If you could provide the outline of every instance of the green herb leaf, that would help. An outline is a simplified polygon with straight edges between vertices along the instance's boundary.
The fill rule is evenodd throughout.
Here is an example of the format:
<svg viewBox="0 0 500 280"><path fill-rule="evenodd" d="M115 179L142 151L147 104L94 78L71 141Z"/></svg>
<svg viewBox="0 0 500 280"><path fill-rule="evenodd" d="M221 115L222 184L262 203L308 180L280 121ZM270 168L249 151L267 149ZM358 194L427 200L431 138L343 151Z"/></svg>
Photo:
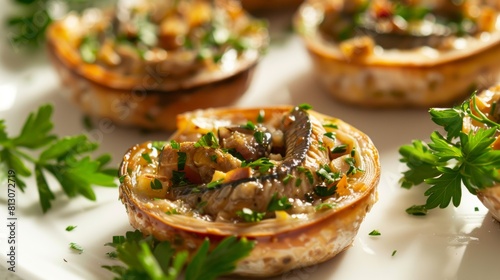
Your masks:
<svg viewBox="0 0 500 280"><path fill-rule="evenodd" d="M254 122L249 121L248 120L246 124L241 126L242 128L250 130L255 130L256 128L254 124L252 123Z"/></svg>
<svg viewBox="0 0 500 280"><path fill-rule="evenodd" d="M186 279L199 280L214 280L233 271L236 267L237 261L247 256L254 247L254 243L249 241L244 238L238 240L235 236L226 237L211 253L208 250L210 244L206 239L198 250L191 262L187 267L186 272Z"/></svg>
<svg viewBox="0 0 500 280"><path fill-rule="evenodd" d="M273 169L274 165L272 162L271 163L269 158L262 157L264 158L260 158L252 162L242 162L242 167L250 167L259 170L260 173L262 174L268 172L272 167Z"/></svg>
<svg viewBox="0 0 500 280"><path fill-rule="evenodd" d="M243 209L236 212L237 215L246 222L258 222L262 220L264 218L265 214L266 213L263 213L255 212L248 208L243 208Z"/></svg>
<svg viewBox="0 0 500 280"><path fill-rule="evenodd" d="M427 144L420 140L413 141L412 145L402 146L399 151L402 157L400 161L405 163L409 169L403 173L403 177L400 181L403 187L408 188L424 182L431 186L423 193L428 197L425 205L415 209L411 207L407 210L410 214L419 215L424 215L427 210L438 207L443 208L448 207L451 202L455 207L460 204L462 196L462 185L464 185L470 193L475 194L479 190L489 187L500 181L500 150L493 150L491 145L495 141L498 129L500 125L489 119L482 113L473 114L469 104L473 103L475 113L480 111L475 103L475 95L464 101L462 105L447 109L431 109L430 113L434 122L443 127L447 133L445 137L435 130L430 137L431 142ZM472 130L468 133L462 132L463 118L467 116L486 125L485 127Z"/></svg>
<svg viewBox="0 0 500 280"><path fill-rule="evenodd" d="M210 182L206 185L207 189L214 189L218 187L222 184L223 180L224 179L220 179L215 181Z"/></svg>
<svg viewBox="0 0 500 280"><path fill-rule="evenodd" d="M76 243L72 242L69 245L71 249L81 254L84 250L83 247L82 247Z"/></svg>
<svg viewBox="0 0 500 280"><path fill-rule="evenodd" d="M269 211L273 211L286 210L291 208L292 206L287 197L285 196L278 198L278 194L276 193L274 193L269 203L268 202L267 210Z"/></svg>
<svg viewBox="0 0 500 280"><path fill-rule="evenodd" d="M298 108L302 110L308 110L312 109L312 106L311 105L306 103L303 103L299 105Z"/></svg>
<svg viewBox="0 0 500 280"><path fill-rule="evenodd" d="M194 145L194 147L205 147L218 148L219 146L219 144L217 138L214 134L213 132L208 132L208 133L202 136Z"/></svg>
<svg viewBox="0 0 500 280"><path fill-rule="evenodd" d="M78 226L70 225L68 226L67 226L65 230L68 231L72 231Z"/></svg>
<svg viewBox="0 0 500 280"><path fill-rule="evenodd" d="M141 156L144 160L146 160L147 163L152 164L153 161L152 160L149 153L142 153Z"/></svg>
<svg viewBox="0 0 500 280"><path fill-rule="evenodd" d="M322 203L318 205L315 208L316 211L326 210L329 209L333 209L335 206L335 204L329 203Z"/></svg>
<svg viewBox="0 0 500 280"><path fill-rule="evenodd" d="M53 124L51 120L53 109L52 105L44 105L39 108L37 112L29 114L28 118L24 124L22 129L20 135L12 139L13 145L20 147L24 147L33 149L41 147L46 145L54 140L55 140L56 136L49 134L53 127Z"/></svg>
<svg viewBox="0 0 500 280"><path fill-rule="evenodd" d="M162 189L163 187L162 182L158 179L156 178L150 182L150 185L151 189L156 190Z"/></svg>
<svg viewBox="0 0 500 280"><path fill-rule="evenodd" d="M187 154L184 152L177 152L178 158L177 167L179 171L180 171L184 170L187 159Z"/></svg>
<svg viewBox="0 0 500 280"><path fill-rule="evenodd" d="M115 248L115 252L109 252L126 266L101 266L119 276L114 279L148 279L171 280L178 279L182 271L185 271L185 279L194 280L213 280L232 272L235 268L238 261L248 255L254 247L255 243L247 240L244 238L238 239L233 236L228 237L224 239L212 250L210 250L210 242L206 239L199 248L191 257L187 251L180 250L178 251L167 241L159 241L151 236L143 237L138 230L132 232L127 232L125 236L114 236L112 242L105 245ZM191 261L187 264L189 258Z"/></svg>
<svg viewBox="0 0 500 280"><path fill-rule="evenodd" d="M427 209L425 205L414 205L406 209L406 213L410 214L411 215L419 216L423 216L427 214Z"/></svg>
<svg viewBox="0 0 500 280"><path fill-rule="evenodd" d="M368 234L371 236L379 236L382 234L377 230L373 230Z"/></svg>
<svg viewBox="0 0 500 280"><path fill-rule="evenodd" d="M79 47L80 56L85 63L93 63L97 60L97 56L100 48L100 44L96 35L88 35L83 37L82 41Z"/></svg>
<svg viewBox="0 0 500 280"><path fill-rule="evenodd" d="M46 171L53 174L64 191L70 198L79 194L91 200L95 200L95 195L92 189L92 185L109 186L116 186L115 181L117 170L113 168L107 168L106 164L110 162L111 158L109 154L98 156L95 160L90 158L89 154L97 149L98 144L89 141L86 135L68 136L61 138L51 134L53 126L51 119L53 109L52 105L42 105L36 112L30 113L18 136L9 138L5 130L5 122L0 120L0 160L4 163L1 167L15 170L18 175L17 184L21 191L25 191L26 185L20 177L30 177L32 173L25 163L33 164L36 183L39 195L41 208L44 213L51 208L51 201L56 198L45 178ZM41 147L47 147L41 151Z"/></svg>

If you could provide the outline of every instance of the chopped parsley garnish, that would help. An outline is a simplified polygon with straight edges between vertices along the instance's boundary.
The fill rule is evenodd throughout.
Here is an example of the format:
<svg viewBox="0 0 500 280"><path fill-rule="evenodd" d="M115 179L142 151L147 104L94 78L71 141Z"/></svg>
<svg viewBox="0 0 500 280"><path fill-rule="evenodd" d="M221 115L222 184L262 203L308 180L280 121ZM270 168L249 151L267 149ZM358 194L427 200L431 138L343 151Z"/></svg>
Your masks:
<svg viewBox="0 0 500 280"><path fill-rule="evenodd" d="M261 221L264 217L266 213L255 212L248 208L243 208L243 209L236 212L236 213L243 221L248 222L257 222Z"/></svg>
<svg viewBox="0 0 500 280"><path fill-rule="evenodd" d="M208 133L202 136L194 145L194 147L205 147L218 148L219 146L219 144L217 138L214 134L213 132L208 132Z"/></svg>
<svg viewBox="0 0 500 280"><path fill-rule="evenodd" d="M368 234L371 236L379 236L382 234L377 230L373 230Z"/></svg>
<svg viewBox="0 0 500 280"><path fill-rule="evenodd" d="M161 181L158 179L156 178L150 182L150 185L151 189L156 190L162 189L163 187Z"/></svg>
<svg viewBox="0 0 500 280"><path fill-rule="evenodd" d="M77 226L70 225L68 226L67 226L65 230L69 232L69 231L73 231Z"/></svg>
<svg viewBox="0 0 500 280"><path fill-rule="evenodd" d="M325 136L333 140L337 139L336 138L336 134L333 132L326 132L325 134L324 132L324 136Z"/></svg>
<svg viewBox="0 0 500 280"><path fill-rule="evenodd" d="M242 162L242 167L250 167L259 170L260 173L262 174L268 172L269 170L270 169L274 167L274 165L271 161L270 163L270 159L268 158L262 157L264 158L260 158L252 162L245 162L247 161Z"/></svg>
<svg viewBox="0 0 500 280"><path fill-rule="evenodd" d="M353 175L357 173L358 172L362 172L364 171L356 166L356 161L354 157L347 157L343 160L349 165L349 170L347 171L347 175Z"/></svg>
<svg viewBox="0 0 500 280"><path fill-rule="evenodd" d="M213 154L215 155L211 155L210 158L211 161L216 163L217 161L217 157L218 159L217 155Z"/></svg>
<svg viewBox="0 0 500 280"><path fill-rule="evenodd" d="M328 128L338 129L338 125L331 123L325 123L324 122L323 127Z"/></svg>
<svg viewBox="0 0 500 280"><path fill-rule="evenodd" d="M71 249L79 253L80 254L84 251L83 247L77 244L78 243L71 242L69 245Z"/></svg>
<svg viewBox="0 0 500 280"><path fill-rule="evenodd" d="M500 124L491 120L478 109L475 103L476 98L474 94L470 99L464 101L461 105L450 108L430 109L431 119L448 133L445 137L436 130L431 135L429 144L419 140L414 140L411 145L400 146L399 152L402 157L400 161L406 163L409 170L405 171L401 180L401 186L407 188L424 183L431 185L423 194L428 197L424 206L428 210L438 207L445 208L452 202L454 206L459 206L462 196L462 184L472 194L476 194L478 190L484 189L492 186L500 181L500 150L493 150L492 145L495 140ZM485 124L485 128L478 128L466 133L462 131L464 117L468 117L475 121Z"/></svg>
<svg viewBox="0 0 500 280"><path fill-rule="evenodd" d="M187 154L184 152L177 152L178 158L177 164L177 168L179 171L184 170L187 158Z"/></svg>
<svg viewBox="0 0 500 280"><path fill-rule="evenodd" d="M219 278L232 272L236 267L237 262L250 254L256 243L243 238L239 239L233 235L225 238L211 250L210 241L206 238L196 252L190 256L187 250L176 251L170 242L166 241L160 241L151 236L144 237L140 231L137 230L133 232L130 231L120 238L113 237L113 242L105 244L112 247L116 250L107 254L112 254L125 265L120 265L104 266L102 267L116 274L115 279L144 279L173 280L178 279L183 271L185 272L185 279L194 280L214 280Z"/></svg>
<svg viewBox="0 0 500 280"><path fill-rule="evenodd" d="M329 184L331 184L337 181L341 178L341 173L339 172L332 172L331 168L326 164L322 166L321 167L321 168L316 171L317 175L324 181Z"/></svg>
<svg viewBox="0 0 500 280"><path fill-rule="evenodd" d="M479 208L478 207L474 207L474 211L477 212L479 211Z"/></svg>
<svg viewBox="0 0 500 280"><path fill-rule="evenodd" d="M300 178L296 178L295 183L295 187L297 187L301 186L302 182L302 179Z"/></svg>
<svg viewBox="0 0 500 280"><path fill-rule="evenodd" d="M56 199L56 195L52 191L46 179L46 174L50 173L58 182L65 194L70 198L81 195L92 201L96 201L96 196L92 188L93 185L116 187L115 179L118 172L115 168L106 168L112 157L108 154L104 154L93 160L90 155L98 148L98 143L89 141L85 134L60 138L52 134L53 124L51 120L53 109L52 105L43 105L35 112L30 113L21 130L20 134L14 137L8 137L4 120L0 120L0 161L5 175L9 169L15 170L17 175L16 181L18 189L23 192L27 186L22 177L29 177L34 174L39 196L41 208L44 213L51 208L51 201ZM27 167L26 163L33 164L33 170Z"/></svg>
<svg viewBox="0 0 500 280"><path fill-rule="evenodd" d="M179 150L180 148L180 143L176 142L178 141L172 140L171 139L170 144L171 148L175 150Z"/></svg>
<svg viewBox="0 0 500 280"><path fill-rule="evenodd" d="M221 179L214 181L210 182L206 185L207 189L213 189L217 188L222 185L223 179Z"/></svg>
<svg viewBox="0 0 500 280"><path fill-rule="evenodd" d="M315 208L316 211L326 210L329 209L333 209L335 206L335 204L331 203L322 203L318 205Z"/></svg>
<svg viewBox="0 0 500 280"><path fill-rule="evenodd" d="M163 141L152 141L151 144L152 148L153 148L158 151L161 152L163 149L165 145L165 142Z"/></svg>
<svg viewBox="0 0 500 280"><path fill-rule="evenodd" d="M295 178L292 174L288 174L284 177L286 178L283 178L283 182L284 184L288 184L289 181Z"/></svg>
<svg viewBox="0 0 500 280"><path fill-rule="evenodd" d="M291 208L292 206L287 197L285 196L278 198L278 194L276 193L274 193L267 207L268 212L269 211L273 211L286 210Z"/></svg>
<svg viewBox="0 0 500 280"><path fill-rule="evenodd" d="M299 109L304 110L308 110L312 109L312 106L310 104L304 103L302 105L301 103L298 107Z"/></svg>
<svg viewBox="0 0 500 280"><path fill-rule="evenodd" d="M265 116L265 112L264 110L260 110L258 115L257 118L257 123L263 123L264 121Z"/></svg>
<svg viewBox="0 0 500 280"><path fill-rule="evenodd" d="M423 216L427 214L427 209L425 205L414 205L406 209L406 213L410 214L411 215L419 216Z"/></svg>
<svg viewBox="0 0 500 280"><path fill-rule="evenodd" d="M300 173L304 173L306 177L307 178L309 183L312 184L314 183L314 178L312 172L308 169L302 166L300 166L299 165L298 170Z"/></svg>
<svg viewBox="0 0 500 280"><path fill-rule="evenodd" d="M337 187L336 185L333 185L329 187L320 185L318 186L316 186L313 190L315 194L321 197L325 197L334 195L336 191Z"/></svg>
<svg viewBox="0 0 500 280"><path fill-rule="evenodd" d="M344 144L340 144L342 145L339 145L335 147L331 150L331 153L336 154L342 154L346 152L348 147L348 145Z"/></svg>
<svg viewBox="0 0 500 280"><path fill-rule="evenodd" d="M152 160L149 153L142 153L141 155L144 160L146 160L147 163L152 164Z"/></svg>
<svg viewBox="0 0 500 280"><path fill-rule="evenodd" d="M175 186L183 186L188 185L191 183L187 180L185 172L180 171L172 170L172 181Z"/></svg>
<svg viewBox="0 0 500 280"><path fill-rule="evenodd" d="M79 48L80 55L83 61L87 63L93 63L97 60L97 56L100 48L100 44L96 35L88 35L84 36L80 45Z"/></svg>
<svg viewBox="0 0 500 280"><path fill-rule="evenodd" d="M256 128L254 124L252 123L254 122L249 121L248 120L246 124L241 126L243 128L250 130L255 130Z"/></svg>
<svg viewBox="0 0 500 280"><path fill-rule="evenodd" d="M264 141L264 132L260 131L255 131L254 136L255 139L257 143L262 145Z"/></svg>
<svg viewBox="0 0 500 280"><path fill-rule="evenodd" d="M392 254L391 255L391 256L395 256L397 252L397 250L393 250Z"/></svg>
<svg viewBox="0 0 500 280"><path fill-rule="evenodd" d="M165 212L165 214L170 215L180 214L179 213L177 210L178 209L173 208L175 209L172 209L168 211Z"/></svg>

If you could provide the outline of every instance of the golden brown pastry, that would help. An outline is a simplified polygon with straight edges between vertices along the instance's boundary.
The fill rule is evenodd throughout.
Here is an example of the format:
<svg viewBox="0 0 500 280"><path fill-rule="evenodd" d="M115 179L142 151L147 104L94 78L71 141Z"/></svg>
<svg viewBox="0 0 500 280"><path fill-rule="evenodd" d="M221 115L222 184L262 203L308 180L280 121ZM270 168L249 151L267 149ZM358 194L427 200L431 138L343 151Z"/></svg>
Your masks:
<svg viewBox="0 0 500 280"><path fill-rule="evenodd" d="M168 142L147 142L133 146L125 155L120 170L121 180L120 197L126 208L131 226L160 240L175 241L179 249L195 250L206 237L215 245L225 237L233 235L256 241L256 246L249 256L239 262L234 273L242 276L263 277L280 274L295 268L317 264L332 258L351 244L365 215L377 200L377 186L380 176L380 166L378 153L369 137L342 120L319 113L304 107L281 106L281 107L234 109L229 108L201 110L181 114L178 119L178 129Z"/></svg>

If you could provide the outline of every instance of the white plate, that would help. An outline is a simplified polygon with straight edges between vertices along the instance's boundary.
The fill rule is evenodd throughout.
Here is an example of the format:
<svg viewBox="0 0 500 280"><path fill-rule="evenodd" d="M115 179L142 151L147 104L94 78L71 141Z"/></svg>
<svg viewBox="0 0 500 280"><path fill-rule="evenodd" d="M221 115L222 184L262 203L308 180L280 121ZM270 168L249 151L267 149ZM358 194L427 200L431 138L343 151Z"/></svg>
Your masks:
<svg viewBox="0 0 500 280"><path fill-rule="evenodd" d="M423 187L410 190L402 189L398 182L405 167L399 161L398 147L415 139L427 139L434 127L426 110L405 110L381 111L360 109L338 104L323 91L313 76L309 59L299 37L289 36L273 44L265 58L258 67L252 86L236 105L244 107L261 105L310 103L317 111L340 118L369 134L379 150L382 166L382 174L379 189L379 200L365 219L353 244L349 249L326 263L290 272L275 279L383 279L387 280L414 279L499 279L500 226L475 197L465 194L462 204L458 209L434 210L426 217L409 216L405 212L406 207L424 202ZM100 267L115 263L105 255L111 248L103 246L115 235L121 235L131 229L123 205L119 202L117 189L96 187L97 203L80 198L69 200L59 190L57 184L53 184L57 199L50 211L43 215L39 206L35 182L29 179L26 193L17 192L16 199L17 232L16 275L24 279L112 279L113 274ZM28 113L47 103L54 104L55 132L59 135L71 135L85 132L100 143L99 153L110 152L114 158L113 164L118 165L121 157L130 146L150 139L163 140L169 136L165 133L144 134L137 130L115 127L85 131L82 124L82 115L76 107L61 96L58 79L43 55L34 57L15 52L5 43L0 51L2 62L0 70L0 119L5 119L10 135L17 134ZM0 190L0 266L8 266L6 182ZM69 250L69 242L79 243L85 250L81 255ZM381 232L381 236L373 237L367 234L375 229ZM64 230L69 224L78 226L72 233ZM12 277L3 270L1 276Z"/></svg>

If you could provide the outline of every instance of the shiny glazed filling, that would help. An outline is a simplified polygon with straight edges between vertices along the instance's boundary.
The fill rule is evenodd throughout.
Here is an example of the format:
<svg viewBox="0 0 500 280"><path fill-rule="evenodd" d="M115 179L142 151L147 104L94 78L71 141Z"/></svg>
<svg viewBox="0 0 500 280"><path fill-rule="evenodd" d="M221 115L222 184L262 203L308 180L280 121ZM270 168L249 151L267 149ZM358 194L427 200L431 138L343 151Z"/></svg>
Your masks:
<svg viewBox="0 0 500 280"><path fill-rule="evenodd" d="M140 146L134 154L140 154L141 158L126 160L139 162L131 170L127 170L135 193L148 207L166 215L183 215L209 221L236 223L261 222L268 220L308 220L315 214L344 207L362 194L368 188L360 179L364 174L363 160L357 151L358 142L345 132L338 129L336 118L320 120L309 114L307 109L297 107L288 112L277 112L267 115L262 112L250 119L243 118L229 122L222 121L203 133L184 134L167 143L150 142L145 146Z"/></svg>
<svg viewBox="0 0 500 280"><path fill-rule="evenodd" d="M480 5L471 1L427 1L423 0L411 1L397 1L381 0L369 1L360 0L356 1L343 1L343 5L333 5L326 8L324 17L319 26L322 33L328 39L338 43L358 37L369 36L375 44L387 49L411 49L426 46L439 49L449 49L453 47L453 40L460 37L477 36L484 32L492 32L496 27L498 13L494 8L483 4Z"/></svg>

